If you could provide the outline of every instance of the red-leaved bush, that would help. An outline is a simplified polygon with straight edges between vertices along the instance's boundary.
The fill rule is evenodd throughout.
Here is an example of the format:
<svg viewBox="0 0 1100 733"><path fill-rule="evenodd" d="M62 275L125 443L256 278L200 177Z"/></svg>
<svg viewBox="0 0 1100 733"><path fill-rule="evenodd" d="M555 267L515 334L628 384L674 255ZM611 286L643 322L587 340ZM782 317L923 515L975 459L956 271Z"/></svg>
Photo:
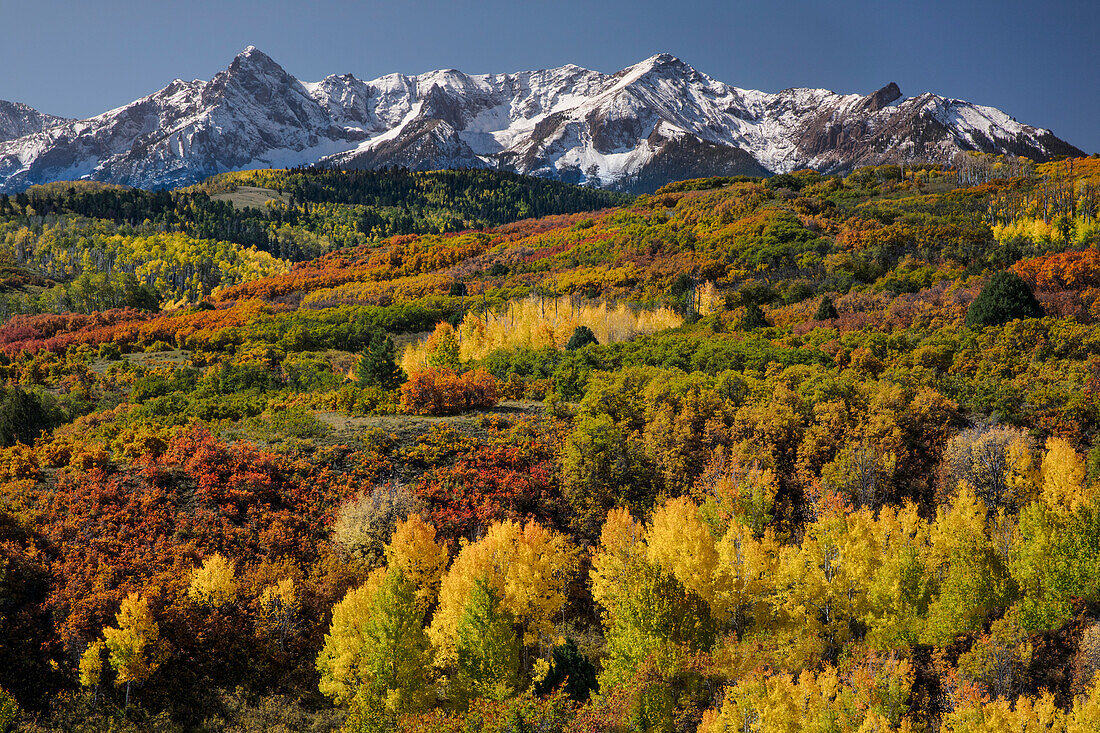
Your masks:
<svg viewBox="0 0 1100 733"><path fill-rule="evenodd" d="M401 406L407 412L420 415L448 415L476 409L492 407L500 400L497 380L483 369L462 374L448 368L431 368L413 375L401 388Z"/></svg>

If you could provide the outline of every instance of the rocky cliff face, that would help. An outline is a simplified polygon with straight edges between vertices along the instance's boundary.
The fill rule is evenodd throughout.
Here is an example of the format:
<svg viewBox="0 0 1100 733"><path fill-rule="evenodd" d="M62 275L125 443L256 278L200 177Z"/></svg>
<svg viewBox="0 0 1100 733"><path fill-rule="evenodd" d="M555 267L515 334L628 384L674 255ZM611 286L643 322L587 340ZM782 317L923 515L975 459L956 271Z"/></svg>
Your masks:
<svg viewBox="0 0 1100 733"><path fill-rule="evenodd" d="M357 168L400 166L422 170L455 167L491 167L586 184L636 191L652 190L666 182L695 176L780 173L810 167L830 173L887 161L947 162L963 150L1022 155L1038 160L1082 153L1048 131L1019 123L997 109L928 94L906 99L893 82L870 95L842 95L819 89L789 89L774 94L731 87L664 53L610 75L570 65L555 69L497 75L468 75L450 69L413 76L394 74L367 82L347 74L312 83L301 83L263 53L250 46L210 82L178 80L154 94L88 120L73 121L44 117L40 123L26 122L5 137L4 103L0 103L0 191L17 191L35 183L83 177L143 187L180 186L226 170L315 164Z"/></svg>
<svg viewBox="0 0 1100 733"><path fill-rule="evenodd" d="M0 100L0 142L21 137L38 132L66 121L65 119L42 113L22 103Z"/></svg>

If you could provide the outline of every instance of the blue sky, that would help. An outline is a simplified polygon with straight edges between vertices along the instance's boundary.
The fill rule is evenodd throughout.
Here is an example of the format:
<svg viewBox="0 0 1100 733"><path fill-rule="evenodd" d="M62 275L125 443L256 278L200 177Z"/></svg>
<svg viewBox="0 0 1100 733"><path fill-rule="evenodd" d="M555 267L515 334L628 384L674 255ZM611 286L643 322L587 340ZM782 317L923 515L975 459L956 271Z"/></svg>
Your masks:
<svg viewBox="0 0 1100 733"><path fill-rule="evenodd" d="M394 71L413 73L448 67L473 73L506 72L574 63L608 73L657 53L668 51L716 79L738 86L773 91L793 86L825 87L840 92L869 92L895 80L908 97L926 90L1000 108L1021 121L1053 129L1056 134L1090 153L1100 152L1100 6L1096 0L907 0L747 0L730 2L578 0L339 2L334 0L249 2L228 0L123 1L0 0L0 98L24 102L52 114L83 117L102 112L162 87L176 77L209 79L247 45L255 44L301 80L316 80L330 73L352 73L367 80Z"/></svg>

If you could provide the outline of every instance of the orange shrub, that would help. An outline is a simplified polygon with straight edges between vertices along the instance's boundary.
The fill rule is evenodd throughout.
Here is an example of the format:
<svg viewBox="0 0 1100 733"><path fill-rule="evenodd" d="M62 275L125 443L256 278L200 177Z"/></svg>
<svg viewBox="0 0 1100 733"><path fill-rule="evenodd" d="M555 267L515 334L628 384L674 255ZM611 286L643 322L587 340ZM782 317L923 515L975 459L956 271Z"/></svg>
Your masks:
<svg viewBox="0 0 1100 733"><path fill-rule="evenodd" d="M491 407L498 403L499 397L498 383L494 377L483 370L459 374L455 370L446 368L430 368L414 374L401 388L401 405L406 412L422 415L443 415L454 414L474 409Z"/></svg>

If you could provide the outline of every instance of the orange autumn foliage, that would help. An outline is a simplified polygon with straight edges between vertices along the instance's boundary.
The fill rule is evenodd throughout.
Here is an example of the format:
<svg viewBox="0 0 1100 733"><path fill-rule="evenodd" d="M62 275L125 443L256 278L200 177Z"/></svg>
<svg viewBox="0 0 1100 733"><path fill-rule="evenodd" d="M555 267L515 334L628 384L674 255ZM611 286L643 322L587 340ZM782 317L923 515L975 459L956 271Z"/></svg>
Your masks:
<svg viewBox="0 0 1100 733"><path fill-rule="evenodd" d="M416 373L401 387L401 404L403 409L409 413L421 415L448 415L476 409L492 407L499 401L498 381L484 370L479 370L462 374L447 368L430 368L424 371Z"/></svg>

